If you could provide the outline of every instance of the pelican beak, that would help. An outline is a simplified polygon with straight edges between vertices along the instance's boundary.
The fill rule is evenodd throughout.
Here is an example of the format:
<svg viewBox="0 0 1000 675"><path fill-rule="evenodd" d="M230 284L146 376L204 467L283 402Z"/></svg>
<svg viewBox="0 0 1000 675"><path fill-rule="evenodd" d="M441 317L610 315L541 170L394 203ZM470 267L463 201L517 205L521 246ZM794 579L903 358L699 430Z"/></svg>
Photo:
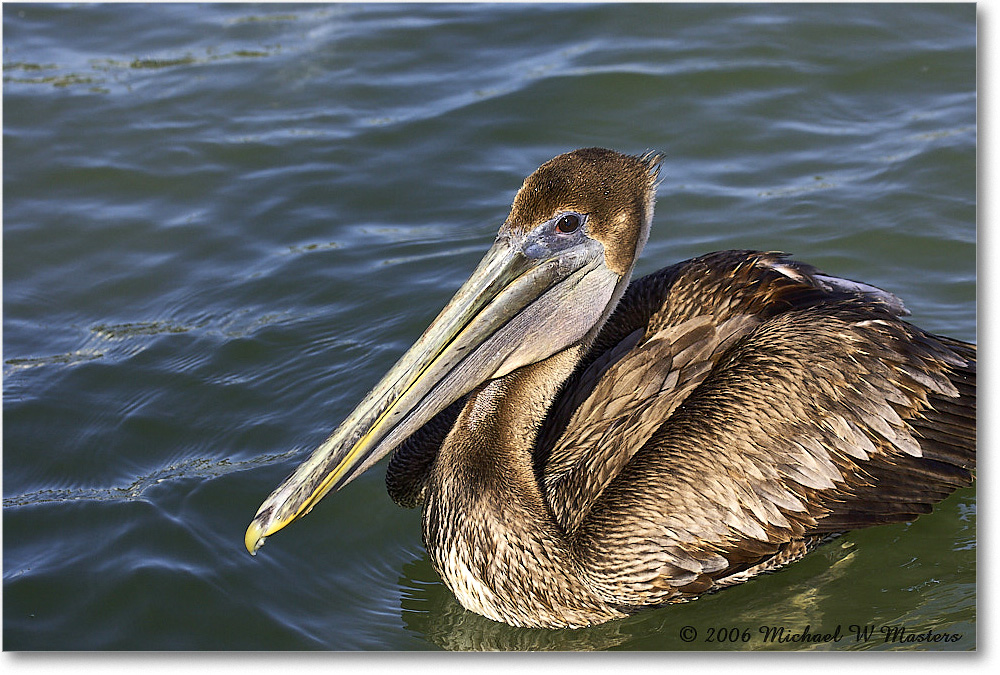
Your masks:
<svg viewBox="0 0 1000 675"><path fill-rule="evenodd" d="M539 245L530 235L503 231L471 276L431 325L331 436L264 501L246 532L245 545L254 554L267 537L309 512L330 491L340 489L379 460L440 411L488 380L503 376L524 365L540 361L583 339L605 315L623 278L605 267L602 244L583 235L576 243L553 250ZM573 312L565 311L570 302Z"/></svg>

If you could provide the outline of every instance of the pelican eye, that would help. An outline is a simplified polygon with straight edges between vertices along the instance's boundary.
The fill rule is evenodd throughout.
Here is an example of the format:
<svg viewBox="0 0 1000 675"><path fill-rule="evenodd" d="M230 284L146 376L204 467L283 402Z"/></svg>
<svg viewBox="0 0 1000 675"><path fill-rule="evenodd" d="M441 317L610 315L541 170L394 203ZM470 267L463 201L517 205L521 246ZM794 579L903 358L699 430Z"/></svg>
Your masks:
<svg viewBox="0 0 1000 675"><path fill-rule="evenodd" d="M567 213L559 217L555 224L555 230L561 234L570 234L578 230L584 220L579 214L573 213Z"/></svg>

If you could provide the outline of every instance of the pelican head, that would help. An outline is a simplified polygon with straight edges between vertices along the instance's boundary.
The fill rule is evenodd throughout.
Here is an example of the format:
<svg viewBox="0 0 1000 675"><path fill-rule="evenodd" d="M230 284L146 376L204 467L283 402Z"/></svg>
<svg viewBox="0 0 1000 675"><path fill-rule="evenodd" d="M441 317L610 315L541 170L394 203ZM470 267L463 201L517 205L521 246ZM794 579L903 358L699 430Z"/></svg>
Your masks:
<svg viewBox="0 0 1000 675"><path fill-rule="evenodd" d="M347 418L261 505L246 532L245 545L252 554L274 533L310 511L325 495L348 484L446 407L485 382L547 358L570 347L589 344L624 292L635 262L647 240L652 217L659 157L650 153L637 158L597 147L568 152L545 163L525 180L494 243L473 273L428 328Z"/></svg>

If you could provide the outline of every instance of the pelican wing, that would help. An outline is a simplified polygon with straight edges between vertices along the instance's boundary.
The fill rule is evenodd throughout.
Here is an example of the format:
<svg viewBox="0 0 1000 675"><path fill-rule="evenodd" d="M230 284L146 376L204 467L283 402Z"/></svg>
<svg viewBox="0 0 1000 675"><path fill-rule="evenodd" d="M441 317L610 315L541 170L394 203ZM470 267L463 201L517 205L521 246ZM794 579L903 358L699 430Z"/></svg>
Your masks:
<svg viewBox="0 0 1000 675"><path fill-rule="evenodd" d="M761 276L757 297L770 296L758 308L731 306L715 313L719 321L699 357L681 358L694 343L672 347L657 343L692 334L704 310L681 322L668 291L642 339L599 377L551 451L547 498L564 519L596 590L609 601L624 605L656 603L698 593L801 556L825 536L853 528L915 518L959 486L970 484L975 460L975 346L929 335L895 317L902 308L865 290L802 282L777 267L776 261L757 258L753 265L771 267ZM654 364L643 349L671 354L669 371L686 368L691 376L672 381L650 365L652 387L638 387L635 400L608 404L622 413L602 418L601 406L615 366ZM641 409L669 410L667 417L650 421ZM718 295L738 304L740 293L731 288ZM740 264L722 275L738 284ZM584 381L587 368L603 368L597 355L578 376ZM627 399L625 389L609 390ZM799 295L786 282L803 287Z"/></svg>
<svg viewBox="0 0 1000 675"><path fill-rule="evenodd" d="M558 521L568 532L575 529L606 485L619 474L635 454L707 376L730 347L768 319L795 307L808 307L838 299L855 299L895 314L907 311L896 297L873 286L827 276L810 266L788 260L784 254L747 251L722 251L674 265L633 283L551 412L539 444L539 462L549 502Z"/></svg>

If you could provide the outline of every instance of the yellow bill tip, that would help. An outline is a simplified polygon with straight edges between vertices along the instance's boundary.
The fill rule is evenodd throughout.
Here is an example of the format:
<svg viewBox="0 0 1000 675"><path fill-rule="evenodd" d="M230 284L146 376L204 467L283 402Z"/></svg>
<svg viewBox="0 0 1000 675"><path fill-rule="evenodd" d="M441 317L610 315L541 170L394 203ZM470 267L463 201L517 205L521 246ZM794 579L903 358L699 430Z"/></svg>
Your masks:
<svg viewBox="0 0 1000 675"><path fill-rule="evenodd" d="M246 548L251 555L255 555L257 551L264 543L267 536L272 532L265 532L260 526L259 522L256 519L250 523L245 535L245 544Z"/></svg>

